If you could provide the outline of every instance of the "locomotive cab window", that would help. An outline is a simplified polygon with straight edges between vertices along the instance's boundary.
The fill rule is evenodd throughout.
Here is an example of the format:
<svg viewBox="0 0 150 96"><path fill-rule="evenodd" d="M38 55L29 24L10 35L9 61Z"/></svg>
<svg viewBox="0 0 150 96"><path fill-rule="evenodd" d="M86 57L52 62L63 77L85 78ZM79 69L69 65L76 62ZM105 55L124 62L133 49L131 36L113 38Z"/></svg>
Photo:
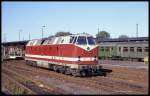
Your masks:
<svg viewBox="0 0 150 96"><path fill-rule="evenodd" d="M95 41L93 37L87 37L88 41L88 44L91 45L95 45Z"/></svg>
<svg viewBox="0 0 150 96"><path fill-rule="evenodd" d="M75 37L72 37L71 35L70 39L70 43L73 43L73 41Z"/></svg>
<svg viewBox="0 0 150 96"><path fill-rule="evenodd" d="M74 45L75 44L77 37L75 37L73 41Z"/></svg>
<svg viewBox="0 0 150 96"><path fill-rule="evenodd" d="M82 45L86 45L87 43L86 41L86 37L84 36L79 36L77 40L76 44Z"/></svg>

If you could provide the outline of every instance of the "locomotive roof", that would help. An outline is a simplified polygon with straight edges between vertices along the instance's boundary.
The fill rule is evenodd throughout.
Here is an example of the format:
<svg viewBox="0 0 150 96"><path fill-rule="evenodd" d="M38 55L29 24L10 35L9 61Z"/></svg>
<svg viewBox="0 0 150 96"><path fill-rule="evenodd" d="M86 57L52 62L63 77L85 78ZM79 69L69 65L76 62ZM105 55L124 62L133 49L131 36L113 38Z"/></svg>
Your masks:
<svg viewBox="0 0 150 96"><path fill-rule="evenodd" d="M30 41L29 42L27 45L28 46L42 45L56 44L70 44L71 37L72 38L75 36L84 36L89 37L93 36L86 33L79 33L81 34L77 34L62 36L49 36L48 38L38 39L34 39Z"/></svg>
<svg viewBox="0 0 150 96"><path fill-rule="evenodd" d="M62 36L51 36L54 37L61 37L74 36L93 36L87 33L79 33L77 34L68 35Z"/></svg>

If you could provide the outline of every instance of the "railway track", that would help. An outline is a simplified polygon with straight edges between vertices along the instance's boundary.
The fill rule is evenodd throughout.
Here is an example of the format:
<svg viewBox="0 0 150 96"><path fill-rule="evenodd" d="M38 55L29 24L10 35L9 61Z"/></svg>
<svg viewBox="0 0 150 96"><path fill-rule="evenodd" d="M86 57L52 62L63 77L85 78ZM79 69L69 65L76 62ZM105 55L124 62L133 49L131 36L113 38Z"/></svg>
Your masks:
<svg viewBox="0 0 150 96"><path fill-rule="evenodd" d="M25 66L31 67L31 68L27 68L24 66L23 68L23 66L21 67L22 66L10 65L5 66L7 65L4 66L10 69L19 73L25 73L27 74L23 74L24 76L28 74L28 78L30 74L30 76L36 76L37 74L41 76L45 76L43 75L48 76L52 78L55 78L61 81L65 80L67 82L76 83L80 85L83 84L82 80L83 79L78 78L78 79L73 77L67 76L63 74L59 74L55 72L49 72L49 71L44 69L44 70L40 68L37 68L37 70L36 68L27 65ZM114 93L114 91L110 90L109 91L106 87L105 90L103 88L103 91L106 91L109 93ZM88 82L84 83L84 85L88 86L89 85L88 83L92 83L91 82ZM92 84L90 84L90 85L92 85L92 87L96 87L95 83L94 85ZM102 89L102 85L100 89L101 91ZM34 69L36 70L34 70L31 69L33 68Z"/></svg>
<svg viewBox="0 0 150 96"><path fill-rule="evenodd" d="M6 88L4 89L8 91L4 94L36 94L36 93L32 91L32 90L28 88L24 85L19 82L15 79L10 77L10 76L3 73L2 74L3 80L6 80L1 84Z"/></svg>
<svg viewBox="0 0 150 96"><path fill-rule="evenodd" d="M148 93L148 88L142 85L128 82L128 81L121 80L117 78L107 77L102 78L104 77L93 77L95 78L90 78L90 80L95 82L96 83L100 85L109 86L109 87L115 89L113 90L118 90L118 92L128 92L132 94L136 94L135 93L139 94L143 93L147 91Z"/></svg>
<svg viewBox="0 0 150 96"><path fill-rule="evenodd" d="M16 70L19 70L17 69L11 69L11 70L7 68L2 68L3 74L7 75L7 77L12 78L17 82L18 82L18 84L25 86L29 89L33 91L34 93L39 94L60 94L60 92L59 91L55 91L53 87L47 86L45 84L44 87L40 87L41 84L43 86L42 84L44 83L31 79L33 78L30 78L31 74L32 76L34 75L30 73L30 76L26 74L27 75L20 73L17 72L21 72ZM20 71L22 72L26 72L28 71Z"/></svg>
<svg viewBox="0 0 150 96"><path fill-rule="evenodd" d="M132 94L137 93L141 94L146 92L147 90L144 88L140 86L136 85L121 81L119 81L116 79L114 79L110 77L99 77L99 76L92 78L94 77L90 78L83 78L77 77L77 78L69 76L67 76L63 74L58 73L47 70L44 69L44 70L40 68L35 68L24 64L24 62L19 62L21 63L23 64L18 64L20 63L15 61L12 62L17 64L9 65L11 64L6 64L5 67L9 67L9 69L12 69L17 72L22 73L27 73L25 74L24 75L29 76L29 73L31 77L32 76L34 76L38 74L40 76L48 76L52 78L56 78L56 79L64 81L69 82L75 83L81 85L82 83L82 85L94 88L99 89L99 91L104 91L109 93L110 94ZM28 75L26 74L28 73Z"/></svg>
<svg viewBox="0 0 150 96"><path fill-rule="evenodd" d="M108 74L108 76L107 77L116 79L130 82L131 83L137 84L136 83L138 84L139 83L146 87L148 87L148 70L139 69L129 68L124 68L116 67L104 66L109 69L111 68L113 71L112 73Z"/></svg>

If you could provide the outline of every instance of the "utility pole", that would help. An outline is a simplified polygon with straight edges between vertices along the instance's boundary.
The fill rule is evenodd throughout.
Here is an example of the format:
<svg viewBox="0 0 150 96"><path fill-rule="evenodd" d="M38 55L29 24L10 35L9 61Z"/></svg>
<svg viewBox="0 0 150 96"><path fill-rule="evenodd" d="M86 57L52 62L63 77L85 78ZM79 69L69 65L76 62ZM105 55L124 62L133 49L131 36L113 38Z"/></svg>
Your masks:
<svg viewBox="0 0 150 96"><path fill-rule="evenodd" d="M24 41L24 34L22 38L22 40ZM23 34L23 33L22 33Z"/></svg>
<svg viewBox="0 0 150 96"><path fill-rule="evenodd" d="M20 28L19 33L19 42L20 40L20 35L22 30Z"/></svg>
<svg viewBox="0 0 150 96"><path fill-rule="evenodd" d="M5 43L6 41L6 33L4 33L4 38L3 39Z"/></svg>
<svg viewBox="0 0 150 96"><path fill-rule="evenodd" d="M42 40L44 35L43 29L45 26L44 24L42 27Z"/></svg>
<svg viewBox="0 0 150 96"><path fill-rule="evenodd" d="M136 36L138 39L138 24L136 24Z"/></svg>
<svg viewBox="0 0 150 96"><path fill-rule="evenodd" d="M30 31L29 33L29 41L30 39Z"/></svg>

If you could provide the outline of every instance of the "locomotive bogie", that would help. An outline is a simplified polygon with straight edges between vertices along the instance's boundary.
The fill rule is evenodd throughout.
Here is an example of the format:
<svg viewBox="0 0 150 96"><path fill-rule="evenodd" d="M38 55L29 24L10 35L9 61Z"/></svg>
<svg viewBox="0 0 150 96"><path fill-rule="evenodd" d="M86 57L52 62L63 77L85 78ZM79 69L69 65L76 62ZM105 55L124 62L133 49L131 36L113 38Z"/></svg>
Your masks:
<svg viewBox="0 0 150 96"><path fill-rule="evenodd" d="M27 64L28 64L35 67L39 67L46 68L52 70L56 71L54 72L59 72L65 74L70 74L74 76L83 76L96 75L101 74L100 69L101 71L102 66L98 65L81 65L73 64L69 65L67 64L57 63L45 61L35 60L28 59L27 61L26 59ZM77 67L74 67L75 66Z"/></svg>

